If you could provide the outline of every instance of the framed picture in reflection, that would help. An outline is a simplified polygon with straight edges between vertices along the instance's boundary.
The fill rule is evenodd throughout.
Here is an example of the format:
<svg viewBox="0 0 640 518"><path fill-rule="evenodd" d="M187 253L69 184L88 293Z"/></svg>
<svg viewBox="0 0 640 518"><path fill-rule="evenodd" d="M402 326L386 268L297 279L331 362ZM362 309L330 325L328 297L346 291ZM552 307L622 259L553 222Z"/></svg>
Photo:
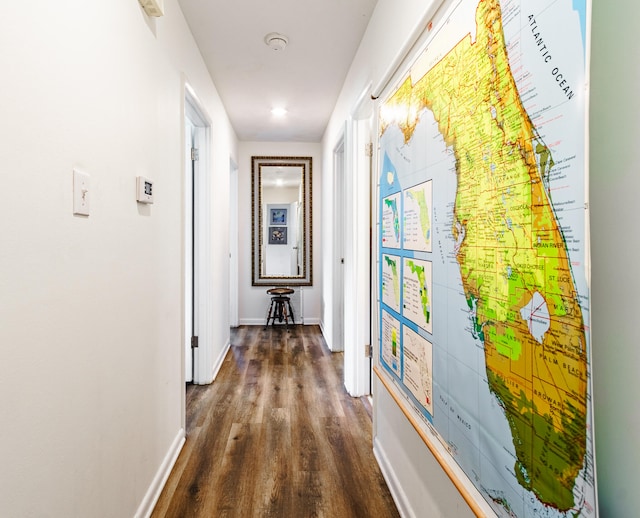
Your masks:
<svg viewBox="0 0 640 518"><path fill-rule="evenodd" d="M269 226L269 245L287 245L287 227L279 226Z"/></svg>
<svg viewBox="0 0 640 518"><path fill-rule="evenodd" d="M287 208L271 208L270 212L269 225L287 225Z"/></svg>

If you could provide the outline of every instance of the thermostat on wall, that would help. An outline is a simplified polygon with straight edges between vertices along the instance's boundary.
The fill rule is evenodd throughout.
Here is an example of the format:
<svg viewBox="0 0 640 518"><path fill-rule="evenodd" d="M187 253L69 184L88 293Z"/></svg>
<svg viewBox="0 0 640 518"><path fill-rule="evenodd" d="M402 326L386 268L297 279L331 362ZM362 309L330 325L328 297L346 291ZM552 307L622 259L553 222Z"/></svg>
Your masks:
<svg viewBox="0 0 640 518"><path fill-rule="evenodd" d="M139 176L137 178L137 201L141 203L151 204L154 202L153 195L153 182L145 177Z"/></svg>

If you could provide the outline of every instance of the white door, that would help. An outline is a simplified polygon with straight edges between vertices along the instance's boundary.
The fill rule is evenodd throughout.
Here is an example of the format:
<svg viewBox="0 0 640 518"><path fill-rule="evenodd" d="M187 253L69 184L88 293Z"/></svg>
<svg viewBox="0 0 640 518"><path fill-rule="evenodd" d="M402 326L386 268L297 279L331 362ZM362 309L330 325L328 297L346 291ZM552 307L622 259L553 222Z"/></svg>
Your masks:
<svg viewBox="0 0 640 518"><path fill-rule="evenodd" d="M290 204L288 212L289 215L288 220L288 239L291 244L290 249L290 273L292 276L296 276L300 275L299 262L300 238L298 230L298 208L299 204L297 201Z"/></svg>
<svg viewBox="0 0 640 518"><path fill-rule="evenodd" d="M344 375L345 387L351 396L361 396L371 393L371 360L369 351L371 342L371 202L371 174L372 152L370 143L372 118L371 110L359 109L354 111L346 132L344 181L342 185L343 226L345 230L343 241L345 262L344 273ZM364 109L369 104L370 94L362 95Z"/></svg>
<svg viewBox="0 0 640 518"><path fill-rule="evenodd" d="M191 152L195 131L195 127L192 121L186 116L185 121L185 195L184 204L185 208L184 251L185 276L184 281L184 323L184 330L185 376L186 382L193 382L194 359L191 339L194 334L195 321L194 286L196 281L194 273L194 255L193 251L194 243L194 187L193 183L194 173L194 165L191 159Z"/></svg>
<svg viewBox="0 0 640 518"><path fill-rule="evenodd" d="M185 120L185 198L184 202L185 210L185 255L184 259L185 269L185 300L184 317L185 379L188 383L194 381L195 371L196 350L198 346L198 320L199 280L197 263L199 243L197 238L198 232L198 196L200 165L199 155L200 151L200 143L204 129L196 125L196 122L187 116Z"/></svg>
<svg viewBox="0 0 640 518"><path fill-rule="evenodd" d="M344 175L345 171L344 156L344 140L340 141L334 152L334 194L333 221L334 241L333 274L333 338L332 351L343 351L345 343L344 328L344 272L345 256L344 237L345 219L344 196Z"/></svg>
<svg viewBox="0 0 640 518"><path fill-rule="evenodd" d="M202 314L206 312L207 298L202 293L203 269L202 258L207 246L202 240L203 231L202 226L203 210L207 204L208 195L203 187L203 183L206 173L205 158L207 151L207 125L194 104L187 97L185 105L185 144L184 208L184 331L183 341L184 353L185 381L197 383L203 379L202 372L207 370L206 366L199 365L205 361L206 355L200 354L203 343L201 339ZM206 270L206 261L203 266Z"/></svg>
<svg viewBox="0 0 640 518"><path fill-rule="evenodd" d="M238 263L239 259L238 252L238 174L238 168L234 161L230 158L230 190L229 205L230 209L229 226L230 252L229 256L230 288L229 298L230 308L230 323L231 327L237 327L239 318L238 315Z"/></svg>

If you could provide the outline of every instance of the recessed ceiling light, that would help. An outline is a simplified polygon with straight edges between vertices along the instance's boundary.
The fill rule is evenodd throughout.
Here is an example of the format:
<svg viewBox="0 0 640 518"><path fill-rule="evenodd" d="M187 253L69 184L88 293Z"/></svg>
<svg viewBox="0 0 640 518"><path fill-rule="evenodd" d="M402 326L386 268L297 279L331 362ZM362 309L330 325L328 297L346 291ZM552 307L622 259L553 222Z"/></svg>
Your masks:
<svg viewBox="0 0 640 518"><path fill-rule="evenodd" d="M283 117L287 114L287 110L284 108L279 107L277 108L273 108L271 111L272 115L273 115L276 117Z"/></svg>

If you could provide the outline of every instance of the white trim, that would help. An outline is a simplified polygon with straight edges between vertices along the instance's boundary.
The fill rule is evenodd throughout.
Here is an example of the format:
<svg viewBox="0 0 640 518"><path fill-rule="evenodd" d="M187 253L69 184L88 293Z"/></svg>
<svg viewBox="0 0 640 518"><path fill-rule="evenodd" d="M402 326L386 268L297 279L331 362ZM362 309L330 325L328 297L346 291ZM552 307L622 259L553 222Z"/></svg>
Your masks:
<svg viewBox="0 0 640 518"><path fill-rule="evenodd" d="M239 277L238 268L239 268L238 225L238 198L239 172L238 167L233 158L230 158L230 169L229 173L230 179L230 231L229 235L230 245L230 273L230 327L237 327L239 318L239 285L238 281Z"/></svg>
<svg viewBox="0 0 640 518"><path fill-rule="evenodd" d="M214 298L211 280L212 274L211 205L212 180L211 175L212 154L211 145L211 119L193 89L185 78L184 89L184 116L189 117L196 126L195 145L200 151L196 174L196 218L197 222L195 240L195 270L197 274L197 284L195 288L196 306L192 309L195 313L196 333L199 338L199 347L194 350L194 371L193 382L197 384L207 384L212 371L215 372L212 338L213 332L213 316Z"/></svg>
<svg viewBox="0 0 640 518"><path fill-rule="evenodd" d="M239 325L244 326L264 326L266 322L266 317L262 319L250 318L240 319ZM306 326L313 325L320 325L322 330L322 325L319 318L311 318L305 317L304 323L298 323L295 325L302 325ZM276 325L284 327L284 324L278 324ZM324 337L324 331L323 334Z"/></svg>
<svg viewBox="0 0 640 518"><path fill-rule="evenodd" d="M377 437L375 437L373 443L373 452L385 480L401 517L406 518L415 518L417 515L412 508L399 480L392 466Z"/></svg>
<svg viewBox="0 0 640 518"><path fill-rule="evenodd" d="M250 326L264 326L266 322L266 315L265 318L255 319L257 318L241 318L239 321L239 325Z"/></svg>
<svg viewBox="0 0 640 518"><path fill-rule="evenodd" d="M137 518L149 518L154 509L156 504L170 474L175 464L185 442L185 429L181 427L177 434L165 456L134 517Z"/></svg>
<svg viewBox="0 0 640 518"><path fill-rule="evenodd" d="M230 338L226 343L216 361L213 365L210 377L204 380L195 383L201 385L206 385L212 383L216 378L223 364L227 354L230 348Z"/></svg>
<svg viewBox="0 0 640 518"><path fill-rule="evenodd" d="M319 326L324 339L325 339L325 343L327 340L327 335L324 320L320 319L318 319L318 324Z"/></svg>
<svg viewBox="0 0 640 518"><path fill-rule="evenodd" d="M332 325L331 340L326 342L331 352L344 352L347 340L346 317L345 319L347 283L351 278L347 273L351 258L347 257L348 249L348 233L352 231L347 208L346 177L347 172L346 135L346 121L334 147L332 159L333 163L332 177L333 185L331 229L333 235L332 242L333 250L330 267L332 272L332 290L331 303Z"/></svg>
<svg viewBox="0 0 640 518"><path fill-rule="evenodd" d="M345 269L344 296L344 382L347 392L354 397L370 394L371 359L365 353L365 346L370 344L370 260L371 190L370 186L372 181L371 158L366 152L366 146L370 141L372 113L369 85L360 95L353 111L360 114L358 119L351 118L347 123L344 149L346 173L344 179L345 212L343 216L345 229L344 244Z"/></svg>

